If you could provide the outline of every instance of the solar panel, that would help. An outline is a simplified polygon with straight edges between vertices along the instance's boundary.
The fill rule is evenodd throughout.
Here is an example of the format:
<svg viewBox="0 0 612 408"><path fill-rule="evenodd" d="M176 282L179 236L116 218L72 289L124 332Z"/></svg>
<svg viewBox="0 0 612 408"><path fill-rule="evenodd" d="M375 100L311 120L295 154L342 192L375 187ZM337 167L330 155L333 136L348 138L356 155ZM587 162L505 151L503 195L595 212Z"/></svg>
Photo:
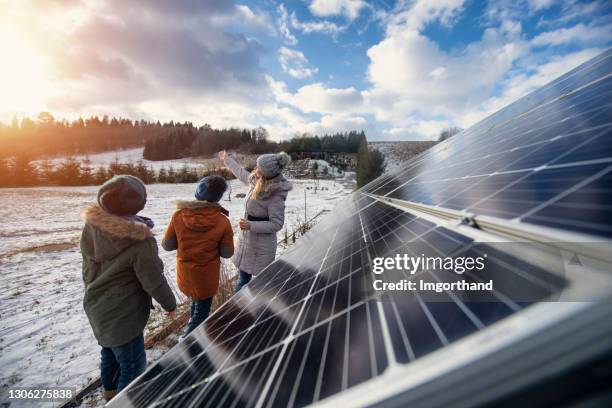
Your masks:
<svg viewBox="0 0 612 408"><path fill-rule="evenodd" d="M442 397L424 386L455 372L456 367L484 359L497 347L502 350L512 338L517 342L548 324L581 311L579 304L556 304L554 310L549 302L572 291L589 294L610 293L610 277L587 270L578 282L571 268L544 261L546 250L535 249L538 255L499 247L512 241L505 229L515 232L526 225L531 235L573 232L577 238L607 243L612 231L610 224L612 181L612 76L612 51L608 51L412 160L392 174L383 176L356 192L230 300L112 401L110 406L303 406L315 403L332 405L349 401L365 405L402 400L424 405ZM499 283L486 302L445 290L431 298L419 292L382 292L373 290L372 259L400 254L447 257L487 253L489 267L483 272L472 271L462 276L475 283L495 279ZM396 268L386 272L391 279L418 279L435 284L460 279L430 268L414 276ZM610 323L596 325L597 330L610 330ZM487 383L482 381L465 389Z"/></svg>

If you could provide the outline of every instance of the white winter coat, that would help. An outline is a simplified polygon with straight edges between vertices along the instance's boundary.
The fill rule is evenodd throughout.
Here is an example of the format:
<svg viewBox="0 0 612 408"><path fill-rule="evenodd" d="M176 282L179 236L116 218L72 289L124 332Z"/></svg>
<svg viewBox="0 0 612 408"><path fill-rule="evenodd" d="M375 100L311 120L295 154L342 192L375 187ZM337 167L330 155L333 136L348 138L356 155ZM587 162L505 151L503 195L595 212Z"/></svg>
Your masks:
<svg viewBox="0 0 612 408"><path fill-rule="evenodd" d="M249 182L249 173L232 158L227 157L224 163L242 183L249 185L249 190L246 197L244 219L249 215L260 218L268 218L268 221L250 221L250 230L240 231L237 249L232 259L235 266L239 269L252 275L256 275L275 259L277 244L277 237L276 233L282 229L284 223L285 203L288 193L292 188L292 184L281 175L271 179L272 183L266 191L260 194L257 200L250 198L251 192L255 185L255 179Z"/></svg>

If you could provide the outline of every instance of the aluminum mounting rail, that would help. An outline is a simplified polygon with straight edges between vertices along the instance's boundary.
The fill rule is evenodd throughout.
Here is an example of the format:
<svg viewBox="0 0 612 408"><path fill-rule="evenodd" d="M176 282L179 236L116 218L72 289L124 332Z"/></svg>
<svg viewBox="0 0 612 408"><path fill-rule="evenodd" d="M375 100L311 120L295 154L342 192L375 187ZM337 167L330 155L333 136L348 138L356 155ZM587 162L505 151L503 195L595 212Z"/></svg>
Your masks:
<svg viewBox="0 0 612 408"><path fill-rule="evenodd" d="M449 209L442 207L434 206L393 198L367 193L361 193L378 201L420 216L426 215L429 220L446 227L450 226L462 233L466 233L467 227L518 242L533 242L548 245L571 252L583 255L612 264L612 240L587 234L566 231L522 222ZM486 241L486 235L484 240L480 237L480 241Z"/></svg>

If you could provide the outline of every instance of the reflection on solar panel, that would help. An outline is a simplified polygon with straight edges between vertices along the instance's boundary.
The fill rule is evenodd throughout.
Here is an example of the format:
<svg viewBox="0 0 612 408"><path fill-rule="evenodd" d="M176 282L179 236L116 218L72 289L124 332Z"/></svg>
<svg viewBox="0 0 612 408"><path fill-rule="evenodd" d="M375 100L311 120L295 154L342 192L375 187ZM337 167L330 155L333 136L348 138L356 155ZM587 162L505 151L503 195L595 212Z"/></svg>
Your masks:
<svg viewBox="0 0 612 408"><path fill-rule="evenodd" d="M124 391L110 405L121 406L302 406L314 403L364 405L384 403L433 406L454 403L465 405L488 402L519 389L518 378L529 378L559 352L572 362L569 349L582 346L595 352L594 336L611 336L610 303L556 303L542 302L574 291L604 297L610 294L610 276L596 273L596 267L561 271L544 267L527 254L521 257L488 247L490 273L507 277L531 296L530 301L514 302L502 286L492 302L471 302L446 292L444 301L429 302L418 293L381 293L373 291L372 259L406 251L445 257L475 251L477 242L525 240L571 242L601 242L610 245L612 212L612 51L608 51L405 164L399 171L379 178L352 195L288 251ZM596 265L601 253L575 245L585 264ZM444 279L431 270L420 277L432 282ZM491 277L472 274L469 278L481 282ZM582 343L569 341L580 333Z"/></svg>

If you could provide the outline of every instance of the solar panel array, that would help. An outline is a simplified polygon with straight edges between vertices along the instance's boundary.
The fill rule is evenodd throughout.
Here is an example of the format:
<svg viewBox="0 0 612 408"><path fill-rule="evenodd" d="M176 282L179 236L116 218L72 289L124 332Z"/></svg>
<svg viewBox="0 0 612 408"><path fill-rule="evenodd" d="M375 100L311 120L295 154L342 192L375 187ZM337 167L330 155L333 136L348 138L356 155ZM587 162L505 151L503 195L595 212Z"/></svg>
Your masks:
<svg viewBox="0 0 612 408"><path fill-rule="evenodd" d="M478 283L498 276L512 276L512 282L531 294L530 301L514 302L503 285L495 291L492 302L471 302L446 292L443 301L429 302L417 292L383 293L372 290L371 259L403 252L436 256L455 256L483 250L471 237L384 202L385 197L523 222L606 237L612 235L610 224L612 181L612 104L611 52L608 51L409 162L398 171L378 179L352 195L249 284L110 403L114 406L302 406L318 402L383 374L391 366L403 367L418 359L478 331L562 290L566 283L562 277L487 246L490 266L484 273L466 273L464 277ZM432 271L425 271L417 277L432 282L447 279Z"/></svg>
<svg viewBox="0 0 612 408"><path fill-rule="evenodd" d="M379 179L364 189L370 193L413 202L553 227L600 236L612 237L612 226L606 221L612 218L611 208L612 162L611 124L612 110L612 77L610 73L611 52L607 51L586 64L563 76L465 131L456 140L435 146L395 174Z"/></svg>

